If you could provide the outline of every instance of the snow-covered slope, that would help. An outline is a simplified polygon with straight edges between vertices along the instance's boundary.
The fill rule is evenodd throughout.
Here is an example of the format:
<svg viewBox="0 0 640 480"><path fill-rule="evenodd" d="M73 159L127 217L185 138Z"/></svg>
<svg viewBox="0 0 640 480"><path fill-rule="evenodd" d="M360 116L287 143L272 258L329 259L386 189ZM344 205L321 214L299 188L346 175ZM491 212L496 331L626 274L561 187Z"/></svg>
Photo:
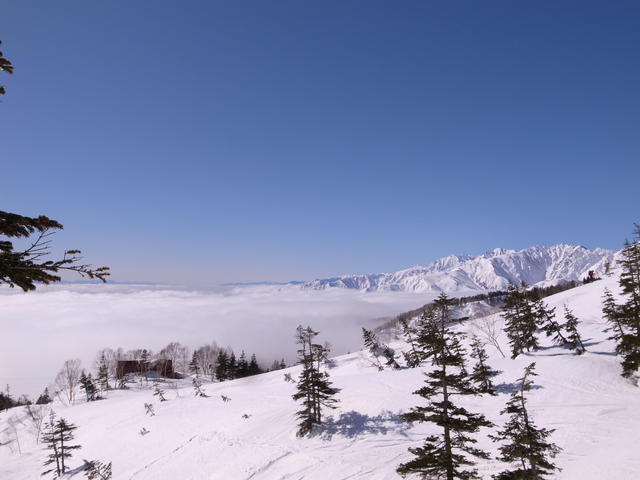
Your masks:
<svg viewBox="0 0 640 480"><path fill-rule="evenodd" d="M283 373L297 374L298 367L234 381L205 385L209 398L194 398L191 389L185 386L177 391L167 388L168 401L160 404L149 389L111 392L106 400L67 407L55 404L56 413L78 425L77 440L82 446L69 463L79 467L81 458L113 461L114 480L198 480L202 479L247 480L303 479L308 480L397 479L396 466L412 457L406 448L418 446L433 427L426 424L411 426L400 421L398 414L421 401L412 392L424 381L424 368L377 372L363 351L337 357L329 373L339 391L340 403L325 427L311 438L296 438L294 413L298 405L291 399L295 386L283 380ZM530 394L531 413L537 425L556 430L551 439L563 449L556 462L563 470L553 480L634 480L640 478L638 443L640 427L640 389L620 376L619 360L613 353L613 345L602 332L604 325L600 311L600 300L604 287L617 291L615 278L606 278L544 299L560 312L566 303L582 321L580 328L589 352L578 357L543 340L543 350L511 360L488 346L489 363L503 373L497 378L501 393L495 397L477 397L464 403L470 410L482 412L494 423L503 424L500 414L514 380L521 375L523 367L534 360L537 364L536 388ZM23 415L21 407L0 414L0 478L4 480L31 480L39 478L45 453L34 441L27 424L17 426L22 455L17 454L15 442L7 443L12 436L7 430L9 417ZM481 477L487 480L503 466L493 459L478 464ZM486 428L477 435L479 446L495 453L497 447L488 440ZM156 416L145 416L144 402L154 403ZM144 426L150 433L141 437L138 432ZM472 321L460 327L473 331ZM231 397L231 402L222 402L220 395ZM502 321L497 314L486 318ZM502 339L503 350L508 351L506 341ZM70 478L84 478L80 472Z"/></svg>
<svg viewBox="0 0 640 480"><path fill-rule="evenodd" d="M478 256L450 256L442 258L426 266L418 266L392 273L381 273L365 275L348 275L303 283L302 288L322 289L332 287L349 288L370 291L384 291L439 292L481 291L506 289L510 282L518 284L523 281L530 285L544 285L553 284L563 281L580 280L586 276L589 270L593 270L598 274L603 274L606 261L613 261L615 252L599 248L590 250L582 246L560 244L549 247L536 246L517 251L513 250L497 249Z"/></svg>

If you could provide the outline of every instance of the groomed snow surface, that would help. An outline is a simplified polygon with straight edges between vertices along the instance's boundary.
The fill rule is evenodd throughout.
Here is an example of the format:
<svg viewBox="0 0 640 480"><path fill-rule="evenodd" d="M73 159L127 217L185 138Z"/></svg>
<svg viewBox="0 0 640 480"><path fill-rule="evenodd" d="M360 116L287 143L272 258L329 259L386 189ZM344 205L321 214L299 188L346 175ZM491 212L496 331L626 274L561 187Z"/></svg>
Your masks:
<svg viewBox="0 0 640 480"><path fill-rule="evenodd" d="M297 376L298 367L234 381L204 385L208 398L195 398L186 383L178 390L165 386L167 402L159 403L149 386L109 392L106 400L69 406L53 405L56 413L77 425L76 440L82 447L68 463L79 468L82 458L113 462L113 479L159 480L214 479L315 479L319 480L362 479L397 479L396 465L413 457L406 449L420 445L426 435L437 430L430 424L408 425L397 416L423 400L411 393L421 385L425 368L378 372L363 351L335 358L330 373L335 387L339 388L340 407L332 412L325 426L310 438L297 438L295 412L298 406L291 398L296 386L284 381L284 372ZM498 426L506 420L499 414L523 368L534 360L537 365L536 387L529 396L531 414L537 426L556 429L551 440L563 449L556 460L562 471L551 478L566 480L635 480L640 478L640 389L620 376L619 360L613 353L613 345L602 331L606 327L601 315L601 297L605 286L616 292L618 279L612 277L544 299L560 316L566 303L579 318L588 353L578 357L542 338L543 350L510 361L488 345L491 366L503 372L495 379L502 393L495 397L475 397L464 402L471 411L483 413ZM46 452L35 443L26 423L18 431L22 454L16 453L15 442L9 445L6 431L0 440L0 478L4 480L39 479ZM482 460L477 467L484 480L504 469L497 460ZM478 434L479 446L496 454L496 446L486 436L492 431L485 429ZM21 408L0 413L0 430L5 431L8 418L20 412ZM144 402L154 403L156 416L145 415ZM67 477L86 478L79 470ZM501 339L503 351L509 353L505 337ZM143 427L151 432L143 436L138 433ZM472 331L472 322L460 327ZM232 399L223 403L221 394Z"/></svg>

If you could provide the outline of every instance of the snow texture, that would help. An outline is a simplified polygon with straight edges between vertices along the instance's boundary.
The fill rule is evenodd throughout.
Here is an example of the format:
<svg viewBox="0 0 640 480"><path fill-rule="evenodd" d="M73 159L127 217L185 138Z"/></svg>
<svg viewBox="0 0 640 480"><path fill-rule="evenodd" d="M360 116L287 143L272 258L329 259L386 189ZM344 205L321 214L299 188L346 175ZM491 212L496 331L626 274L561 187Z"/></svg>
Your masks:
<svg viewBox="0 0 640 480"><path fill-rule="evenodd" d="M401 421L399 415L421 400L411 393L423 382L425 368L378 371L369 361L366 351L335 357L329 370L341 402L326 425L309 438L296 438L294 413L298 406L291 398L296 386L283 380L284 373L298 374L299 367L223 383L203 383L208 397L195 399L186 379L177 390L165 386L168 402L158 403L152 393L151 385L109 392L105 400L68 406L54 404L55 413L78 425L77 440L83 447L69 463L74 467L81 465L81 458L113 461L114 479L151 480L199 479L252 480L300 479L311 480L397 479L396 465L411 458L408 448L418 446L433 427L425 424L411 426ZM566 303L581 321L580 327L588 352L579 357L543 338L541 351L511 359L502 357L493 347L487 346L490 365L502 372L496 379L500 395L465 399L464 404L500 425L506 420L499 415L524 367L534 360L537 364L536 386L530 394L530 412L538 426L556 430L551 440L564 449L556 459L562 471L552 477L556 480L634 480L640 478L638 447L640 424L640 389L620 376L619 358L613 354L614 346L602 331L606 326L601 314L601 297L605 287L617 292L617 278L610 277L544 299L561 314ZM35 443L27 425L17 426L22 452L20 456L7 426L10 417L23 415L22 407L0 413L0 477L4 480L33 480L39 477L45 452ZM484 460L478 466L482 478L487 480L503 466L495 460ZM496 446L487 439L487 428L478 434L479 446L496 454ZM148 418L143 411L145 402L154 402L156 415ZM471 333L479 317L459 326ZM585 266L594 260L597 254L585 253ZM503 324L499 313L484 318ZM390 344L397 350L405 348L401 341ZM500 338L503 350L508 351L505 337ZM487 260L499 257L506 263L504 256L490 254ZM150 431L146 436L138 435L143 427ZM85 478L79 471L68 478ZM221 394L232 399L228 402L222 401ZM542 260L548 253L538 252Z"/></svg>

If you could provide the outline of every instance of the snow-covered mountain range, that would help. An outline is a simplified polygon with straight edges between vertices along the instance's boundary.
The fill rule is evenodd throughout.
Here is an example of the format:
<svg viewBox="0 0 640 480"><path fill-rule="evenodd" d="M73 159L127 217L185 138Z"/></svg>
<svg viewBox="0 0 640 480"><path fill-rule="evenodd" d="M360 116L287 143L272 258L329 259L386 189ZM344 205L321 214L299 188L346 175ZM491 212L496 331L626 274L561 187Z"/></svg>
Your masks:
<svg viewBox="0 0 640 480"><path fill-rule="evenodd" d="M598 248L592 250L576 245L559 244L552 246L536 246L517 251L498 248L478 256L462 255L447 256L425 266L417 266L391 273L382 273L358 275L348 275L311 281L302 284L302 288L323 289L333 287L355 289L366 291L447 292L500 290L508 287L509 283L519 283L523 281L529 285L549 285L567 281L583 279L593 269L598 276L604 272L606 262L614 262L615 251Z"/></svg>

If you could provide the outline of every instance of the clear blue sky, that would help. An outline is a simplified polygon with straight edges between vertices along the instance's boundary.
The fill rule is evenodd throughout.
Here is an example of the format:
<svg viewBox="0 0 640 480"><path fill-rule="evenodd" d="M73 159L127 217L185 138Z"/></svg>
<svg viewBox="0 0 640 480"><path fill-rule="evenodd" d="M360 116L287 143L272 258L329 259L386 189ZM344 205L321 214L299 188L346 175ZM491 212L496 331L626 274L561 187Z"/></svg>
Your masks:
<svg viewBox="0 0 640 480"><path fill-rule="evenodd" d="M2 50L15 64L15 75L0 77L8 92L0 103L2 209L29 215L46 214L66 225L56 244L82 248L89 261L112 266L115 280L169 281L206 284L227 281L308 279L332 274L395 270L453 253L478 253L497 247L515 248L560 242L618 248L640 217L640 2L538 1L338 1L38 2L26 1L3 2L0 23Z"/></svg>

